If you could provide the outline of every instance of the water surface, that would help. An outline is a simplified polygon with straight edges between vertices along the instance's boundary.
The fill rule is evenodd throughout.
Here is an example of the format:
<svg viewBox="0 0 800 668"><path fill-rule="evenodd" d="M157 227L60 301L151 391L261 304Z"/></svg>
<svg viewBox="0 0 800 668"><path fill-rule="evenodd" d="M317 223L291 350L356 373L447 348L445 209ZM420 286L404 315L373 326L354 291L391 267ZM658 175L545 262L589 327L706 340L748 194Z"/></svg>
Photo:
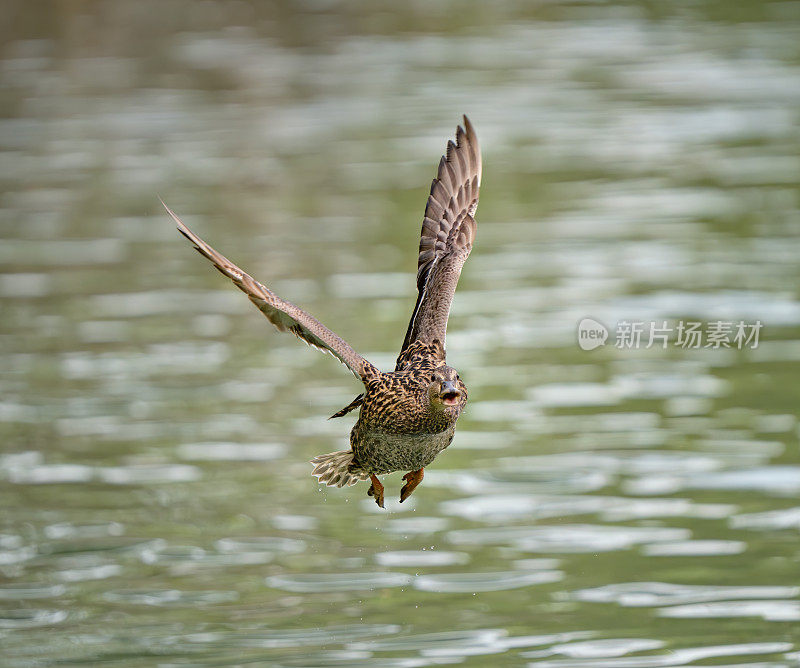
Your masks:
<svg viewBox="0 0 800 668"><path fill-rule="evenodd" d="M695 665L791 666L800 663L800 456L798 449L800 190L800 37L797 3L544 4L384 6L337 3L105 2L42 9L11 1L12 20L0 32L0 263L0 439L0 638L4 666L88 665L465 666L628 667ZM424 484L401 507L399 475L387 477L387 511L379 510L362 487L321 490L310 475L312 456L345 447L352 417L326 422L360 390L338 363L279 334L175 233L155 197L159 193L198 233L283 296L306 307L377 364L390 368L413 304L415 247L428 184L447 138L466 111L483 143L484 175L477 242L464 271L450 321L448 358L470 387L470 402L452 447L427 470ZM576 324L587 316L602 321L762 321L759 348L614 348L581 351L576 342Z"/></svg>

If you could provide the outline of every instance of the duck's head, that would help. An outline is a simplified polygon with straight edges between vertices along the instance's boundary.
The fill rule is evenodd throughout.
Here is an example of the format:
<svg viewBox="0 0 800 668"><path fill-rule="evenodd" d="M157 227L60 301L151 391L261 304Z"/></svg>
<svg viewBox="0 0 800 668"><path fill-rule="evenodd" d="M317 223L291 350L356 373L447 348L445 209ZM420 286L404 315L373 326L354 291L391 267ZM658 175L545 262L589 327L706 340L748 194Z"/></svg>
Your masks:
<svg viewBox="0 0 800 668"><path fill-rule="evenodd" d="M436 369L433 373L431 382L429 386L428 392L431 403L434 407L441 407L450 408L462 406L465 401L466 397L465 389L456 371L451 367L447 366L443 366Z"/></svg>

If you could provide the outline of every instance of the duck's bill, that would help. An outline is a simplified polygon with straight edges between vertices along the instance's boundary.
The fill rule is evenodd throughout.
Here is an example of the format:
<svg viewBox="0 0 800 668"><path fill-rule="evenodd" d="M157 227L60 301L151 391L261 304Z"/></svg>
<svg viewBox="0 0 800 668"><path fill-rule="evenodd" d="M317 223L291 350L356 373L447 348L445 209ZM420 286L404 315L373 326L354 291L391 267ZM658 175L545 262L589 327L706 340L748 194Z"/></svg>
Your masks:
<svg viewBox="0 0 800 668"><path fill-rule="evenodd" d="M445 392L440 395L442 400L443 404L447 406L455 406L459 404L460 400L461 392L453 390Z"/></svg>

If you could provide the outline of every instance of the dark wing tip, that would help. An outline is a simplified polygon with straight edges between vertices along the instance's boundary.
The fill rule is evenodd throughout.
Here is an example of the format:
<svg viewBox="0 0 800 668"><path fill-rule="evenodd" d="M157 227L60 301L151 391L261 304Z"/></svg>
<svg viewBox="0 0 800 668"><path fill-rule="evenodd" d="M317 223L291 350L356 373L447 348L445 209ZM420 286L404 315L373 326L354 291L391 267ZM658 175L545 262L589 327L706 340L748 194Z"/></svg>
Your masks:
<svg viewBox="0 0 800 668"><path fill-rule="evenodd" d="M478 139L477 134L471 122L467 116L463 115L464 126L466 139L469 146L469 151L471 154L471 163L474 159L474 168L477 175L478 185L480 185L482 173L482 161L480 145Z"/></svg>
<svg viewBox="0 0 800 668"><path fill-rule="evenodd" d="M473 125L469 118L465 114L463 117L463 123L464 133L466 137L470 143L477 147L477 134Z"/></svg>
<svg viewBox="0 0 800 668"><path fill-rule="evenodd" d="M230 278L233 278L229 272L231 267L244 276L244 272L207 244L184 224L180 219L166 204L159 196L162 205L175 223L178 230L186 239L192 243L195 249L202 255L214 263L218 270Z"/></svg>
<svg viewBox="0 0 800 668"><path fill-rule="evenodd" d="M190 236L187 235L187 231L190 235L191 232L183 223L178 217L166 204L159 195L158 198L164 208L176 224L178 230L188 238L193 241Z"/></svg>

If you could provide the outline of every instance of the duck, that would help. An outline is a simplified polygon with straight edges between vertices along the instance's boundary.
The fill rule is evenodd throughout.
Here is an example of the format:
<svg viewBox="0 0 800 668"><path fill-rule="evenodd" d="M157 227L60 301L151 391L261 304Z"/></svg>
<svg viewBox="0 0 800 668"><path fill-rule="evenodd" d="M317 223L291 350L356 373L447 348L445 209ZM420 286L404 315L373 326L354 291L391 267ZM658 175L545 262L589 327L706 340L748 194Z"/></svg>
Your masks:
<svg viewBox="0 0 800 668"><path fill-rule="evenodd" d="M202 240L164 203L160 201L182 235L225 276L235 284L279 331L289 332L307 344L337 358L363 383L363 392L328 419L340 418L358 409L358 417L350 432L349 449L318 455L311 460L313 474L320 484L340 488L369 480L368 494L383 509L385 489L378 476L404 471L400 502L404 502L423 480L425 468L452 443L456 424L466 405L468 396L466 387L457 371L446 362L446 331L451 306L463 266L471 251L477 228L475 219L482 173L481 151L475 129L465 114L439 163L424 210L417 260L417 297L393 372L381 371L338 335L300 307L280 297Z"/></svg>

